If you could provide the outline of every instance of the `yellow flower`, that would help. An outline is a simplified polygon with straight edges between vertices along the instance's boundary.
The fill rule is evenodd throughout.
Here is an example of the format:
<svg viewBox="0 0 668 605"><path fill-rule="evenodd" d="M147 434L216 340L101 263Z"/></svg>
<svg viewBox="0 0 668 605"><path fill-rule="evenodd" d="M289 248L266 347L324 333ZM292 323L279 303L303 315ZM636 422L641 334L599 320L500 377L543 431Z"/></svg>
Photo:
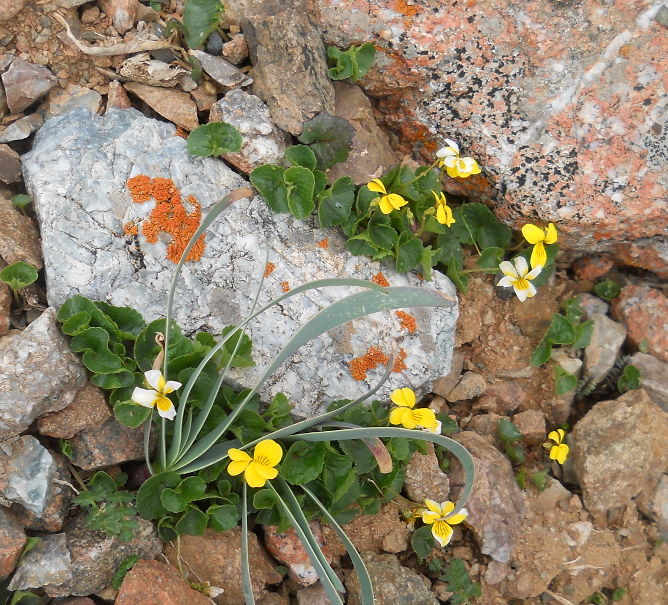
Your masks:
<svg viewBox="0 0 668 605"><path fill-rule="evenodd" d="M542 266L538 265L529 272L527 263L525 257L519 256L514 259L515 267L510 261L504 261L499 264L499 267L505 276L498 282L498 286L507 287L511 286L522 303L526 298L535 296L537 291L534 285L529 282L533 279L540 273Z"/></svg>
<svg viewBox="0 0 668 605"><path fill-rule="evenodd" d="M436 210L437 208L436 217L437 221L441 224L444 224L449 227L456 222L453 217L452 210L447 204L444 193L440 193L440 197L432 190L433 195L436 199Z"/></svg>
<svg viewBox="0 0 668 605"><path fill-rule="evenodd" d="M542 229L532 224L527 224L523 226L522 233L527 242L534 245L530 260L531 267L534 268L539 265L543 268L547 261L547 254L543 244L552 244L556 242L558 238L557 231L553 223L549 223L547 229Z"/></svg>
<svg viewBox="0 0 668 605"><path fill-rule="evenodd" d="M407 524L407 529L410 531L414 531L415 527L415 522L423 517L421 516L426 509L419 507L415 508L402 510L401 513L402 518Z"/></svg>
<svg viewBox="0 0 668 605"><path fill-rule="evenodd" d="M441 167L445 166L447 174L452 178L457 177L466 178L473 174L479 174L481 170L476 161L470 157L461 157L457 143L449 139L445 139L447 146L438 150L436 156L441 159L439 166Z"/></svg>
<svg viewBox="0 0 668 605"><path fill-rule="evenodd" d="M366 185L370 191L381 193L384 195L380 197L379 207L384 214L390 214L393 210L397 210L408 203L401 195L393 193L388 194L384 185L380 179L374 179Z"/></svg>
<svg viewBox="0 0 668 605"><path fill-rule="evenodd" d="M467 510L463 508L456 514L452 515L455 506L451 501L446 501L440 504L430 499L426 499L425 503L428 509L422 512L422 520L427 524L432 525L432 534L442 548L450 542L453 532L452 526L460 523L465 520L468 514Z"/></svg>
<svg viewBox="0 0 668 605"><path fill-rule="evenodd" d="M438 425L434 411L427 408L423 408L415 410L411 409L416 405L416 400L414 392L408 388L402 388L394 391L391 396L391 400L399 407L393 409L390 414L390 423L396 425L402 424L404 428L413 429L417 426L428 429L436 429Z"/></svg>
<svg viewBox="0 0 668 605"><path fill-rule="evenodd" d="M153 408L157 405L159 415L170 420L175 417L176 411L172 402L166 395L176 390L181 387L181 383L174 381L165 381L165 380L160 370L151 370L144 373L146 381L152 389L144 389L136 387L131 396L131 400L136 403L145 407Z"/></svg>
<svg viewBox="0 0 668 605"><path fill-rule="evenodd" d="M254 488L263 487L267 480L276 478L278 474L278 470L274 468L280 461L283 453L280 445L275 440L267 439L258 443L254 450L253 459L247 452L234 448L229 450L228 455L232 461L228 466L227 471L230 475L235 476L244 472L244 479L249 486Z"/></svg>
<svg viewBox="0 0 668 605"><path fill-rule="evenodd" d="M551 446L550 453L550 460L557 460L558 463L563 465L567 458L569 451L569 446L563 442L565 435L564 429L559 429L556 431L549 432L548 438L556 443L556 445Z"/></svg>

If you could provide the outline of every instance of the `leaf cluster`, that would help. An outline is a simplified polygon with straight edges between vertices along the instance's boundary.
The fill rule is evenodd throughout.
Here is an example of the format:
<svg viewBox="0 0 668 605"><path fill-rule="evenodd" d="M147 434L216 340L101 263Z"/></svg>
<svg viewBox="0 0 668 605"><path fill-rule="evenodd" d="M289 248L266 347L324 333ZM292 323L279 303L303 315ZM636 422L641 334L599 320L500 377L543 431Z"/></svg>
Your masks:
<svg viewBox="0 0 668 605"><path fill-rule="evenodd" d="M506 418L500 418L497 428L497 433L499 440L505 445L505 452L509 459L515 464L522 465L517 473L516 478L521 489L525 490L526 473L526 469L524 465L526 459L524 450L521 444L522 435L519 429L513 422ZM545 490L547 471L541 471L536 473L532 473L530 476L535 486L541 491Z"/></svg>
<svg viewBox="0 0 668 605"><path fill-rule="evenodd" d="M175 19L169 19L164 30L165 37L169 37L176 30L182 34L185 44L188 48L193 49L205 43L210 34L217 28L221 16L224 11L224 7L220 0L185 0L182 15L182 22Z"/></svg>
<svg viewBox="0 0 668 605"><path fill-rule="evenodd" d="M553 314L552 320L547 332L532 355L530 361L531 365L538 367L548 361L552 354L552 348L554 344L567 345L570 350L574 352L589 346L594 326L594 320L582 321L583 312L579 303L579 296L563 302L564 314ZM554 366L555 381L555 390L557 395L562 395L576 387L578 380L576 376L563 369L558 364Z"/></svg>
<svg viewBox="0 0 668 605"><path fill-rule="evenodd" d="M481 596L482 592L481 584L477 582L472 583L463 559L453 558L444 572L440 579L448 584L447 590L454 593L450 600L451 605L468 605L471 598L477 597Z"/></svg>
<svg viewBox="0 0 668 605"><path fill-rule="evenodd" d="M19 302L18 293L19 290L33 283L37 280L38 276L37 270L31 264L21 261L17 261L0 271L0 280L8 285L12 290L16 301Z"/></svg>
<svg viewBox="0 0 668 605"><path fill-rule="evenodd" d="M329 70L329 77L333 80L343 80L350 77L354 83L365 76L374 61L376 52L375 47L372 43L366 43L358 47L353 44L347 51L342 51L336 47L332 46L328 47L327 52L329 63L332 67Z"/></svg>
<svg viewBox="0 0 668 605"><path fill-rule="evenodd" d="M243 144L243 140L240 132L236 127L228 123L222 122L213 122L199 126L190 132L187 141L187 149L190 154L203 157L218 157L223 154L239 152Z"/></svg>

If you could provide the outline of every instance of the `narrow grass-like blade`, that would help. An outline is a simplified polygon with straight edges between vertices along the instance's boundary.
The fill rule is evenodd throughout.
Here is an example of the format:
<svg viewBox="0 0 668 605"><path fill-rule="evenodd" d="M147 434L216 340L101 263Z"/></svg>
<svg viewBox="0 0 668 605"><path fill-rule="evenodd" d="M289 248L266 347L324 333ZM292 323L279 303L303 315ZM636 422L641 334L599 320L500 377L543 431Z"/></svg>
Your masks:
<svg viewBox="0 0 668 605"><path fill-rule="evenodd" d="M247 517L248 513L247 500L247 486L244 481L242 495L242 517L241 540L241 555L242 577L242 588L246 605L255 605L250 572L248 538L248 521Z"/></svg>
<svg viewBox="0 0 668 605"><path fill-rule="evenodd" d="M321 510L324 518L330 523L344 545L350 557L354 567L357 572L362 600L362 605L374 605L375 601L373 588L367 568L359 553L352 542L333 516L329 511L307 487L301 485L301 488L313 501Z"/></svg>

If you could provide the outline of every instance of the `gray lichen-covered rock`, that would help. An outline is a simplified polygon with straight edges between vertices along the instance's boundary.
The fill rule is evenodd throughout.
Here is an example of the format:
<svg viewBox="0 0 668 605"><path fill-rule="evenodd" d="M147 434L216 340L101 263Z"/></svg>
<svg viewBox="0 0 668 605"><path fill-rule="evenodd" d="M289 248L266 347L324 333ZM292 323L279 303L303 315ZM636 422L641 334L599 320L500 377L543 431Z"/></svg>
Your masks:
<svg viewBox="0 0 668 605"><path fill-rule="evenodd" d="M481 545L481 551L499 562L506 563L511 557L526 515L526 507L523 495L518 486L509 460L497 449L476 433L466 431L452 436L469 451L474 460L476 474L472 490L466 505L468 516L466 521L473 529ZM455 502L461 493L464 483L464 474L462 465L453 461L452 470L449 476L452 491L449 499Z"/></svg>
<svg viewBox="0 0 668 605"><path fill-rule="evenodd" d="M668 364L651 355L638 352L633 355L629 361L629 364L634 366L640 370L642 387L654 402L665 411L668 412Z"/></svg>
<svg viewBox="0 0 668 605"><path fill-rule="evenodd" d="M626 338L627 332L623 325L612 320L604 315L596 314L592 317L594 324L590 344L585 348L584 367L585 378L590 378L597 382L601 381L613 367L618 354Z"/></svg>
<svg viewBox="0 0 668 605"><path fill-rule="evenodd" d="M55 473L57 465L50 453L32 436L26 435L14 440L10 440L0 444L0 491L7 500L17 503L37 516L41 516L46 508L51 491L51 483Z"/></svg>
<svg viewBox="0 0 668 605"><path fill-rule="evenodd" d="M5 439L18 434L27 429L34 419L45 413L61 410L71 403L75 395L86 381L85 368L72 352L56 320L56 309L48 308L38 319L33 322L0 353L0 439Z"/></svg>
<svg viewBox="0 0 668 605"><path fill-rule="evenodd" d="M14 569L19 559L27 540L22 527L19 523L10 513L6 512L4 508L0 507L0 580L5 580Z"/></svg>
<svg viewBox="0 0 668 605"><path fill-rule="evenodd" d="M9 590L23 590L31 588L38 588L48 584L61 585L72 577L72 570L70 553L67 548L65 534L46 535L29 551L18 570L14 575L9 586Z"/></svg>
<svg viewBox="0 0 668 605"><path fill-rule="evenodd" d="M51 596L83 596L98 592L110 582L122 561L128 556L135 554L141 559L152 559L160 554L163 545L152 522L136 517L139 527L133 531L134 537L130 542L120 542L117 536L111 537L100 531L92 531L85 526L85 514L82 513L67 526L64 534L66 538L67 550L71 557L71 575L61 582L44 582L45 591Z"/></svg>
<svg viewBox="0 0 668 605"><path fill-rule="evenodd" d="M668 441L668 415L655 404L642 389L629 392L614 400L599 402L576 424L573 433L574 440L573 455L575 473L583 491L584 506L593 514L602 514L609 510L623 506L642 492L649 493L653 490L663 473L668 467L668 451L665 446Z"/></svg>
<svg viewBox="0 0 668 605"><path fill-rule="evenodd" d="M143 234L125 236L124 225L141 223L150 213L155 203L133 204L127 186L128 179L137 175L171 178L184 199L193 194L205 211L231 190L248 184L218 160L189 156L184 139L174 136L174 126L146 118L134 110L109 110L103 118L80 109L48 121L36 138L33 150L22 157L27 188L34 198L41 225L50 305L59 306L73 293L138 309L148 321L164 315L167 293L175 265L167 259L165 241L149 244ZM259 303L263 304L294 287L312 280L333 277L372 278L382 270L390 285L426 286L415 274L398 274L365 257L351 257L339 233L318 228L315 216L303 221L273 213L261 198L238 201L216 220L206 235L202 260L187 263L176 291L175 320L189 332L202 328L218 335L225 325L238 322L249 313L269 247L269 264ZM278 370L260 393L265 398L283 391L295 405L297 414L308 414L334 399L358 397L380 377L383 367L368 371L367 380L355 381L350 372L351 360L364 356L373 345L387 354L395 341L405 354L405 370L392 376L377 396L386 397L395 388L408 386L425 393L433 380L449 371L457 312L455 308L417 308L408 311L416 318L417 330L410 335L394 313L380 313L342 326L308 344ZM252 386L274 356L303 323L332 302L352 293L352 288L329 289L296 295L264 314L248 327L257 366L232 371L232 386ZM450 281L438 273L427 286L449 296L456 294Z"/></svg>

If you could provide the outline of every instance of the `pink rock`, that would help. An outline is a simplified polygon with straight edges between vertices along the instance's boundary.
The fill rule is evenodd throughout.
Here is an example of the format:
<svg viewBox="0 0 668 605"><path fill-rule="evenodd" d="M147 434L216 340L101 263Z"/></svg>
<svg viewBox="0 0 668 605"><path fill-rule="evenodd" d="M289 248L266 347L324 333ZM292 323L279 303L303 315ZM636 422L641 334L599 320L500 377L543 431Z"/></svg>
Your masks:
<svg viewBox="0 0 668 605"><path fill-rule="evenodd" d="M668 361L668 300L659 290L645 286L630 285L623 288L619 297L612 301L611 314L616 320L621 322L628 328L628 339L636 348L641 340L645 339L648 346L648 353L664 361Z"/></svg>
<svg viewBox="0 0 668 605"><path fill-rule="evenodd" d="M26 543L26 537L21 526L13 516L0 507L0 580L5 580L14 569Z"/></svg>
<svg viewBox="0 0 668 605"><path fill-rule="evenodd" d="M5 91L7 104L12 114L18 114L47 93L56 85L57 79L47 68L29 63L17 57L6 72L2 74L2 81Z"/></svg>
<svg viewBox="0 0 668 605"><path fill-rule="evenodd" d="M429 164L446 137L458 141L463 154L478 158L484 172L468 179L446 179L446 189L495 206L498 217L519 228L532 216L544 224L552 220L560 231L560 247L575 252L609 252L618 257L632 256L636 265L654 270L658 262L663 275L668 275L668 216L661 202L668 197L665 157L665 127L660 105L668 70L668 64L656 58L668 47L668 29L657 22L660 3L631 0L604 5L583 3L571 10L558 1L542 0L522 4L522 19L517 18L517 4L511 0L490 0L483 3L391 0L316 0L316 14L325 43L345 49L352 43L372 41L378 50L375 63L359 84L375 99L384 124L399 136L401 152L415 151Z"/></svg>
<svg viewBox="0 0 668 605"><path fill-rule="evenodd" d="M496 384L487 388L483 395L495 398L497 406L497 410L503 413L511 412L518 408L523 402L527 396L526 392L522 386L516 381L510 381Z"/></svg>
<svg viewBox="0 0 668 605"><path fill-rule="evenodd" d="M547 437L545 417L540 410L527 410L515 415L512 420L522 435L522 441L528 445L538 445L546 441Z"/></svg>
<svg viewBox="0 0 668 605"><path fill-rule="evenodd" d="M573 270L576 276L580 280L594 280L608 272L614 265L613 259L606 255L590 255L578 259L573 265Z"/></svg>
<svg viewBox="0 0 668 605"><path fill-rule="evenodd" d="M98 4L104 13L112 19L115 28L121 35L133 27L137 10L138 0L99 0Z"/></svg>
<svg viewBox="0 0 668 605"><path fill-rule="evenodd" d="M115 80L109 81L109 89L106 110L113 108L118 109L129 109L132 105L121 83Z"/></svg>
<svg viewBox="0 0 668 605"><path fill-rule="evenodd" d="M7 21L11 19L21 11L25 6L28 0L0 0L0 21Z"/></svg>
<svg viewBox="0 0 668 605"><path fill-rule="evenodd" d="M9 320L12 297L10 287L3 283L0 283L0 336L6 333L9 328L10 324Z"/></svg>
<svg viewBox="0 0 668 605"><path fill-rule="evenodd" d="M235 65L238 65L244 61L248 56L248 46L244 34L236 34L238 35L233 35L229 41L223 44L221 53L224 58Z"/></svg>

